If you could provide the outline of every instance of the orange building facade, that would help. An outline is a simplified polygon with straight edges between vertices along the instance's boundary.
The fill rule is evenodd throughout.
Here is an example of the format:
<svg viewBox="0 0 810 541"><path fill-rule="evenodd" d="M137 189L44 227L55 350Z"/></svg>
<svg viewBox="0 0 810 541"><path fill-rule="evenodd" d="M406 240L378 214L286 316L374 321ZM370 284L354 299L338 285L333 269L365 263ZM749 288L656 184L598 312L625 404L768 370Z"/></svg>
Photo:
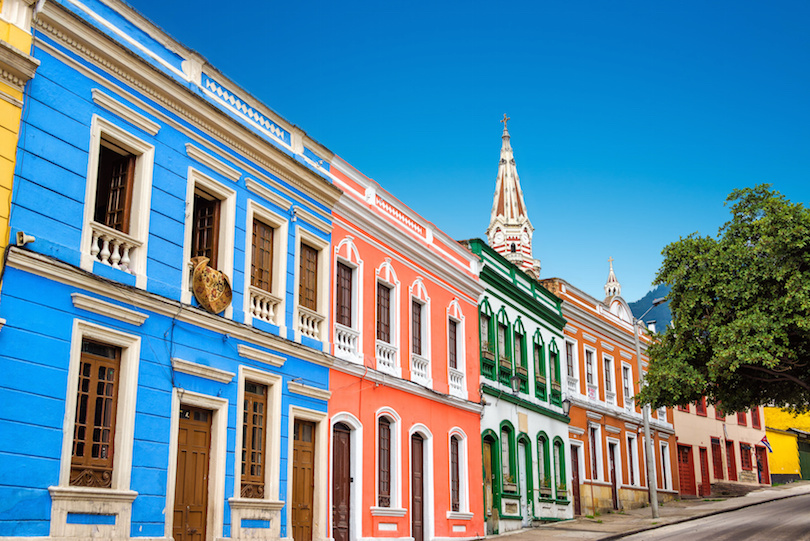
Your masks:
<svg viewBox="0 0 810 541"><path fill-rule="evenodd" d="M575 515L639 507L649 503L642 412L632 399L639 390L639 378L631 311L620 295L621 289L611 266L605 301L599 301L558 277L543 281L549 289L563 300L563 314L566 320L564 348L561 354L567 381L565 395L571 402L569 431L571 472ZM662 408L651 412L650 424L659 501L673 499L678 493L677 465L675 460L676 442L671 409ZM645 355L647 336L642 330L641 340L642 362L645 369L648 361Z"/></svg>
<svg viewBox="0 0 810 541"><path fill-rule="evenodd" d="M331 459L330 532L336 541L387 539L423 541L430 539L469 539L484 536L480 435L480 419L477 302L483 290L477 278L477 258L338 157L331 170L335 184L344 191L333 215L331 266L332 278L331 338L334 361L330 376Z"/></svg>

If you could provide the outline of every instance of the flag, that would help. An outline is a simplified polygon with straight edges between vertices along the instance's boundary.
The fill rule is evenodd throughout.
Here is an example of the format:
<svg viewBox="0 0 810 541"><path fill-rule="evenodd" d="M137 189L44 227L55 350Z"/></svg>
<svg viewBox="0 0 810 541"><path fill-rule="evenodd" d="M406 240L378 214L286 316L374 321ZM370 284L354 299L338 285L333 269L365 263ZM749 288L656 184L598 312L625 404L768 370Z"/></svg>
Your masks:
<svg viewBox="0 0 810 541"><path fill-rule="evenodd" d="M767 448L769 452L769 453L773 453L773 451L769 442L767 438L767 435L766 435L760 440L762 444L764 444Z"/></svg>
<svg viewBox="0 0 810 541"><path fill-rule="evenodd" d="M728 440L728 436L725 423L723 425L723 429L725 440Z"/></svg>

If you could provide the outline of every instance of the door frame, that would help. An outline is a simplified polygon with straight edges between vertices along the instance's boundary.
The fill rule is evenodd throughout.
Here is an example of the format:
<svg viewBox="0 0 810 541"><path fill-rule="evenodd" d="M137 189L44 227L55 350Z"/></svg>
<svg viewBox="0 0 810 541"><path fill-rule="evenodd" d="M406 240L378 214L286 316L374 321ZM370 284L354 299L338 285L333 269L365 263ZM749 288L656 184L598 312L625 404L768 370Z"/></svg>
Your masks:
<svg viewBox="0 0 810 541"><path fill-rule="evenodd" d="M330 457L329 448L330 426L328 422L328 413L290 405L288 420L287 479L291 481L287 485L286 502L292 502L293 478L293 441L294 425L296 420L308 421L315 423L315 451L313 471L313 516L312 535L313 539L324 539L328 537L327 527L331 522L328 504L330 497L329 483L331 479L328 463ZM285 505L287 532L286 538L291 539L292 519L292 512L291 505Z"/></svg>
<svg viewBox="0 0 810 541"><path fill-rule="evenodd" d="M355 416L347 412L342 412L332 416L330 427L330 436L334 438L334 426L339 423L343 423L350 427L350 444L352 451L350 459L350 474L352 478L350 498L350 539L359 539L362 535L362 521L363 471L363 426ZM333 500L332 488L334 472L330 466L330 471L328 503L328 509L332 510ZM330 439L328 462L333 465L334 449ZM333 532L332 513L328 512L329 532Z"/></svg>
<svg viewBox="0 0 810 541"><path fill-rule="evenodd" d="M426 540L434 538L434 507L433 439L433 435L427 427L420 423L411 427L408 436L408 465L409 469L408 480L408 502L409 508L412 496L412 489L411 482L413 478L411 437L415 434L419 434L423 439L423 466L422 470L423 478L423 536ZM412 517L408 524L410 538L413 538Z"/></svg>
<svg viewBox="0 0 810 541"><path fill-rule="evenodd" d="M582 510L581 491L582 479L585 478L583 468L584 446L581 442L574 440L570 440L570 458L572 466L571 471L572 497L574 501L574 515L582 515ZM575 469L573 463L574 450L576 450L577 462L577 466Z"/></svg>
<svg viewBox="0 0 810 541"><path fill-rule="evenodd" d="M179 436L179 417L181 404L212 411L211 436L209 460L208 503L206 526L206 540L222 537L226 465L228 400L186 390L182 390L175 387L172 394L169 451L169 459L167 471L167 483L164 532L167 538L172 538L174 513L175 491L177 476L177 459Z"/></svg>
<svg viewBox="0 0 810 541"><path fill-rule="evenodd" d="M615 509L620 510L623 508L621 500L621 495L620 490L623 484L622 452L621 451L621 441L615 438L606 437L606 449L608 457L608 476L607 480L613 492L615 490ZM610 466L612 460L614 469L615 483L612 483L610 479ZM611 452L611 447L613 448Z"/></svg>

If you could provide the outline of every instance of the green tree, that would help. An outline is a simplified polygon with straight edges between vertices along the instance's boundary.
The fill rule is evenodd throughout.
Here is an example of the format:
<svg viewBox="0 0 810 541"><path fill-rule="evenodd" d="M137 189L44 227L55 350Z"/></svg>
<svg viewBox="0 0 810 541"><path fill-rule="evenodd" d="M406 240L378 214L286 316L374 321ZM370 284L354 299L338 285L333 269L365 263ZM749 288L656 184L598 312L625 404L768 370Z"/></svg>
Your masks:
<svg viewBox="0 0 810 541"><path fill-rule="evenodd" d="M717 239L694 234L670 244L663 251L664 261L654 283L670 285L669 303L674 322L649 349L650 363L646 386L638 399L656 405L684 405L705 396L713 403L720 403L726 412L743 411L751 406L769 403L802 411L810 411L810 210L792 202L766 185L732 191L725 204L731 204L732 219L720 228Z"/></svg>

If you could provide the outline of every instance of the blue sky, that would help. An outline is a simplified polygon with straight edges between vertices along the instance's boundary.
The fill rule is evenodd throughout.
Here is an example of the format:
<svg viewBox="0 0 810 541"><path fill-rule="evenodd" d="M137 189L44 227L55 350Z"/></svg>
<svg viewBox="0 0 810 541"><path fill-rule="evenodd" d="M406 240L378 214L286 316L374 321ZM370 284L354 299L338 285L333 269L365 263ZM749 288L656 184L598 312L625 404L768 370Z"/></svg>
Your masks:
<svg viewBox="0 0 810 541"><path fill-rule="evenodd" d="M501 142L502 114L510 115L509 129L528 210L535 229L534 246L544 277L558 276L601 299L611 256L626 299L633 302L649 290L665 245L693 232L714 235L730 215L723 202L732 189L768 182L794 202L810 202L810 1L753 2L493 1L260 2L218 3L196 0L130 0L135 8L289 121L351 163L454 238L484 237L488 225Z"/></svg>

